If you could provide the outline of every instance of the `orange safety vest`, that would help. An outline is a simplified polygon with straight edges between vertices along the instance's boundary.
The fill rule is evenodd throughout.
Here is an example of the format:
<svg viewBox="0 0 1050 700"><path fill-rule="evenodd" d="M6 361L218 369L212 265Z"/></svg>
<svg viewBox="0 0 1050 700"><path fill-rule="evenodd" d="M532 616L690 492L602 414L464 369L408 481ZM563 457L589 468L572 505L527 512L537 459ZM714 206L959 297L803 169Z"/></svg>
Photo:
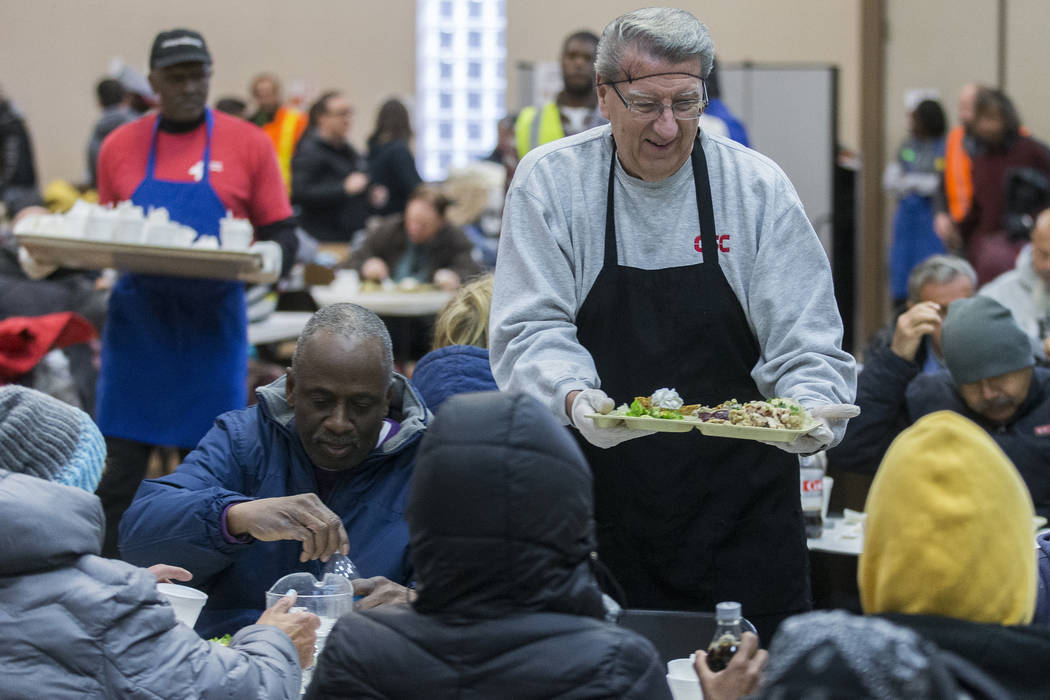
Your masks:
<svg viewBox="0 0 1050 700"><path fill-rule="evenodd" d="M945 189L949 213L954 221L959 222L965 217L971 205L973 193L972 166L972 160L965 147L965 128L960 125L952 128L946 137L944 161L945 165L944 176Z"/></svg>
<svg viewBox="0 0 1050 700"><path fill-rule="evenodd" d="M307 125L307 116L302 112L290 107L281 106L276 112L274 119L261 127L273 143L276 152L281 174L286 186L290 191L291 181L290 163L297 144Z"/></svg>

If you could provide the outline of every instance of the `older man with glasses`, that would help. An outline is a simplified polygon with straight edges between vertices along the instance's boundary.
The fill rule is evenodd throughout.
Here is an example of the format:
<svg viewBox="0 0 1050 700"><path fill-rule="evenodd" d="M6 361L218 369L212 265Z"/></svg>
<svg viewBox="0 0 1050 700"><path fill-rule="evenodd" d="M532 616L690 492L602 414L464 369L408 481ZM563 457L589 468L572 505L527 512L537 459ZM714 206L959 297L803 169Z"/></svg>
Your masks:
<svg viewBox="0 0 1050 700"><path fill-rule="evenodd" d="M705 26L688 12L666 7L629 12L605 28L596 55L598 105L611 124L545 145L524 157L508 192L490 325L490 358L501 389L526 391L540 398L563 422L573 425L594 472L599 553L622 586L631 607L712 610L719 600L738 600L766 639L784 616L810 607L807 557L798 487L798 455L818 451L840 440L846 420L822 419L819 427L794 442L772 446L756 442L596 426L589 414L610 412L614 403L670 386L691 404L791 396L816 413L854 399L856 365L841 348L842 324L836 306L828 260L790 182L776 164L739 144L698 130L715 48Z"/></svg>

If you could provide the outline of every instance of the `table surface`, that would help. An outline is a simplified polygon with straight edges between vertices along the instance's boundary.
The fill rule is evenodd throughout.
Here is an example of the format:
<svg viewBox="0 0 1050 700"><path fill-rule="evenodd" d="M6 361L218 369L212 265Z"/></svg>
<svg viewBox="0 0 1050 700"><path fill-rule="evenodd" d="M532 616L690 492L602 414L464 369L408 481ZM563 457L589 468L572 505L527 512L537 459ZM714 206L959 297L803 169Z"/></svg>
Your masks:
<svg viewBox="0 0 1050 700"><path fill-rule="evenodd" d="M811 551L816 551L857 556L861 553L863 546L863 531L861 523L849 523L839 516L829 516L825 521L822 537L808 539L808 546Z"/></svg>
<svg viewBox="0 0 1050 700"><path fill-rule="evenodd" d="M297 339L304 326L313 313L306 311L276 311L271 313L262 320L250 323L248 327L248 342L252 345L261 345L289 340Z"/></svg>
<svg viewBox="0 0 1050 700"><path fill-rule="evenodd" d="M415 317L436 315L453 296L453 292L440 290L412 291L382 290L361 292L353 285L332 284L327 286L315 286L310 289L310 294L319 305L323 306L335 303L350 302L363 306L380 315L407 317Z"/></svg>
<svg viewBox="0 0 1050 700"><path fill-rule="evenodd" d="M410 292L387 290L361 292L350 286L331 285L310 287L310 294L320 306L343 302L351 302L369 309L382 316L401 317L420 317L436 315L449 301L454 293L449 291L433 290ZM299 311L278 311L272 313L262 320L249 324L248 337L250 345L265 344L296 339L312 313Z"/></svg>

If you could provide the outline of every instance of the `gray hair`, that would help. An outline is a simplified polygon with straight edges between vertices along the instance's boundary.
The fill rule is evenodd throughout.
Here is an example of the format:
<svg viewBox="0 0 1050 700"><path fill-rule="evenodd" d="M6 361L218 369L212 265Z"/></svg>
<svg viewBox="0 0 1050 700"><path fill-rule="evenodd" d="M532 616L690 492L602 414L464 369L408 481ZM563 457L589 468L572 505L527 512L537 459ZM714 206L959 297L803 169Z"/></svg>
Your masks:
<svg viewBox="0 0 1050 700"><path fill-rule="evenodd" d="M381 343L383 350L382 370L388 378L389 382L393 383L393 360L392 341L386 325L375 313L361 306L351 303L337 303L323 307L310 317L299 336L292 360L292 371L302 362L303 348L308 340L319 331L324 330L351 340L376 339Z"/></svg>
<svg viewBox="0 0 1050 700"><path fill-rule="evenodd" d="M698 58L701 64L701 77L706 79L712 69L714 58L714 45L706 26L688 11L667 7L639 9L620 16L605 27L597 48L595 64L596 72L606 83L620 79L624 55L628 50L635 49L646 53L655 58L672 63L679 63Z"/></svg>
<svg viewBox="0 0 1050 700"><path fill-rule="evenodd" d="M977 286L977 276L973 267L965 260L959 257L951 255L938 254L929 257L914 267L908 276L908 302L916 303L921 300L920 294L922 287L928 284L944 284L952 281L958 277L963 276L969 279L976 292Z"/></svg>

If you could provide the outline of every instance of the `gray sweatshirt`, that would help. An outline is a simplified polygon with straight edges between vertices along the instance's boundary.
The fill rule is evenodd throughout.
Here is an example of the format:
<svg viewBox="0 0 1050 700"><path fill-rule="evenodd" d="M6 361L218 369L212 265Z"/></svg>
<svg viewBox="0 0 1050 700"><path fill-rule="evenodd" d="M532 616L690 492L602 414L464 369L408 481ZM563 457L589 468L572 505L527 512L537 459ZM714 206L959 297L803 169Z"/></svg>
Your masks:
<svg viewBox="0 0 1050 700"><path fill-rule="evenodd" d="M543 146L528 153L518 166L506 200L490 321L490 361L500 389L533 393L567 424L564 398L571 390L602 387L592 357L576 338L575 318L603 264L606 198L611 150L611 127L603 126ZM854 401L856 384L855 359L841 349L842 325L835 301L829 262L789 180L773 161L730 140L705 134L701 139L708 165L720 251L719 263L749 321L761 351L751 375L763 396L791 396L808 406ZM665 181L647 182L628 175L617 161L614 187L618 263L648 270L701 263L698 215L690 160ZM845 421L832 422L836 443L844 433ZM637 394L646 394L659 387L637 387ZM611 397L619 403L630 397Z"/></svg>
<svg viewBox="0 0 1050 700"><path fill-rule="evenodd" d="M1050 333L1050 288L1034 270L1032 260L1033 255L1031 243L1020 251L1014 270L1005 272L981 288L977 294L991 297L1010 310L1018 326L1034 340L1033 347L1037 349L1037 354L1041 359L1045 359L1043 341Z"/></svg>

